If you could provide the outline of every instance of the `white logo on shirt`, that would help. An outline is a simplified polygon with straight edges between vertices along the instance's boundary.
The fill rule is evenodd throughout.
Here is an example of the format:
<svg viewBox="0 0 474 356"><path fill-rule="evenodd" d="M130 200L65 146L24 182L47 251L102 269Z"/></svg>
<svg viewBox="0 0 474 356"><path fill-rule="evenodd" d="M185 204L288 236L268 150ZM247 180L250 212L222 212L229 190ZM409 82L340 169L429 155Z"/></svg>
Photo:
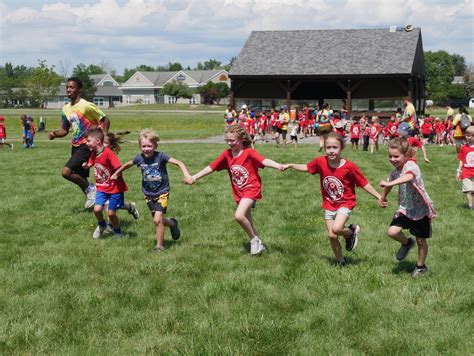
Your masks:
<svg viewBox="0 0 474 356"><path fill-rule="evenodd" d="M472 151L470 152L468 152L466 156L466 165L465 163L464 167L474 167L474 152Z"/></svg>
<svg viewBox="0 0 474 356"><path fill-rule="evenodd" d="M249 172L242 166L238 165L234 165L230 167L230 170L232 178L232 182L240 188L244 186L247 182L249 177Z"/></svg>
<svg viewBox="0 0 474 356"><path fill-rule="evenodd" d="M344 192L344 188L342 183L340 180L333 176L328 176L323 179L323 186L325 190L329 196L332 200L338 200L342 199Z"/></svg>
<svg viewBox="0 0 474 356"><path fill-rule="evenodd" d="M102 165L98 163L95 163L94 166L94 173L96 180L97 183L99 184L103 184L108 181L110 177L110 173L108 169Z"/></svg>

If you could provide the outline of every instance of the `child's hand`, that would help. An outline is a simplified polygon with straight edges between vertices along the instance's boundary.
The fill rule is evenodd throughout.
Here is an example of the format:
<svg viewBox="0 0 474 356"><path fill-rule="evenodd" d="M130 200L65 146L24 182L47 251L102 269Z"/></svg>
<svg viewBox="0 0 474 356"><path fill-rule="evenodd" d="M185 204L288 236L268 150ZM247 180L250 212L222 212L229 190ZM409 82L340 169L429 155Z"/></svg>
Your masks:
<svg viewBox="0 0 474 356"><path fill-rule="evenodd" d="M425 161L425 163L429 164L430 162L431 161L427 158L423 160Z"/></svg>
<svg viewBox="0 0 474 356"><path fill-rule="evenodd" d="M86 169L90 168L89 164L87 163L89 162L83 162L82 165L83 168Z"/></svg>
<svg viewBox="0 0 474 356"><path fill-rule="evenodd" d="M115 173L111 175L113 176L110 177L111 180L117 180L118 179L118 175Z"/></svg>
<svg viewBox="0 0 474 356"><path fill-rule="evenodd" d="M388 205L387 199L385 198L381 198L383 197L379 198L378 203L379 207L384 208L386 208Z"/></svg>
<svg viewBox="0 0 474 356"><path fill-rule="evenodd" d="M285 171L286 167L285 169L285 165L281 164L278 165L278 170L281 171Z"/></svg>
<svg viewBox="0 0 474 356"><path fill-rule="evenodd" d="M284 171L288 169L289 167L290 169L290 164L284 164L286 165L282 165L282 169L280 170Z"/></svg>
<svg viewBox="0 0 474 356"><path fill-rule="evenodd" d="M382 180L379 184L379 186L383 188L386 187L390 187L390 182L389 182Z"/></svg>
<svg viewBox="0 0 474 356"><path fill-rule="evenodd" d="M194 178L192 176L188 175L184 177L184 183L190 185L194 184L195 182Z"/></svg>

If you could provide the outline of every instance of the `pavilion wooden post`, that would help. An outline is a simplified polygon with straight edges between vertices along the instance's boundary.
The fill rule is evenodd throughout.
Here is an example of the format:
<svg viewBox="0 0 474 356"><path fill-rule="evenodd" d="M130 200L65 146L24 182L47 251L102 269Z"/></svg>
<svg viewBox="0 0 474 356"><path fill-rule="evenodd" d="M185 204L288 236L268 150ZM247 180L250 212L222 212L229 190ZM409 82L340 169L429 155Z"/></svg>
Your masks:
<svg viewBox="0 0 474 356"><path fill-rule="evenodd" d="M232 106L232 108L235 108L235 104L234 87L234 83L231 79L230 91L229 98L229 102Z"/></svg>
<svg viewBox="0 0 474 356"><path fill-rule="evenodd" d="M287 84L286 91L287 94L286 99L286 105L288 109L288 112L290 112L291 94L291 81L289 80L287 80Z"/></svg>
<svg viewBox="0 0 474 356"><path fill-rule="evenodd" d="M347 80L347 94L346 111L347 109L349 120L352 116L352 100L351 83L351 79Z"/></svg>
<svg viewBox="0 0 474 356"><path fill-rule="evenodd" d="M412 103L413 103L413 83L411 78L409 78L408 81L408 89L407 96Z"/></svg>

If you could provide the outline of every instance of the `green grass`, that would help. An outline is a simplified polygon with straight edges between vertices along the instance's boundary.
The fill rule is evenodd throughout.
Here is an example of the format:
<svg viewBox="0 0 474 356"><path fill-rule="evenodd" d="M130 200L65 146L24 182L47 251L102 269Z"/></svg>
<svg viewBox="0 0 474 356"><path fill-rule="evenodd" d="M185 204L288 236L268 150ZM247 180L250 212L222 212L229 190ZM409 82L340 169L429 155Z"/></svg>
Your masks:
<svg viewBox="0 0 474 356"><path fill-rule="evenodd" d="M119 109L106 110L107 115L111 121L110 131L119 131L128 130L133 132L125 138L136 141L138 129L147 127L155 129L159 133L162 140L185 139L190 139L205 138L223 133L223 119L219 112L211 112L203 113L190 111L186 113L161 113L143 110L120 111ZM6 117L6 123L8 138L14 142L20 140L22 133L20 118L21 114L27 114L34 118L36 125L40 116L46 119L46 131L60 128L61 116L61 110L19 109L3 109L0 114ZM47 139L47 132L42 132L37 135L36 139L41 140ZM67 141L71 139L67 137L61 140Z"/></svg>
<svg viewBox="0 0 474 356"><path fill-rule="evenodd" d="M216 105L194 104L139 104L135 105L129 105L113 109L112 110L124 111L131 110L179 110L202 111L217 111L223 113L226 109L226 105Z"/></svg>
<svg viewBox="0 0 474 356"><path fill-rule="evenodd" d="M471 354L473 349L472 224L474 214L466 209L460 185L454 178L457 163L453 147L427 147L431 164L420 163L428 190L440 215L433 223L433 231L427 263L433 271L430 276L414 280L410 274L414 266L416 253L412 251L405 262L396 263L393 256L399 245L386 237L386 230L396 206L396 189L389 196L390 206L384 210L378 208L374 199L362 191L358 191L358 203L351 220L363 226L359 248L348 256L349 265L343 269L335 267L322 216L318 177L292 171L282 173L269 169L261 171L264 198L253 212L256 225L269 249L268 253L256 258L249 257L246 236L233 219L235 205L231 197L229 179L226 172L213 173L193 186L184 186L179 170L170 165L171 194L168 215L179 217L182 233L181 241L173 242L166 231L166 251L158 256L149 252L154 245L154 228L141 194L139 169L133 168L124 173L129 189L125 200L137 202L142 215L137 222L125 212L120 213L123 230L129 237L119 241L109 238L98 241L91 240L96 221L91 213L83 210L84 197L77 188L60 176L60 171L69 154L69 144L44 142L35 149L0 150L0 194L2 201L0 208L0 354L139 354L148 353L231 354ZM186 144L162 144L160 149L185 162L192 173L204 167L222 151L224 145ZM352 153L349 148L344 155L358 164L374 186L392 170L384 151L371 155L365 152ZM267 157L283 162L306 163L315 156L315 148L308 145L295 150L265 145L257 147ZM129 160L138 152L136 146L124 144L120 159Z"/></svg>

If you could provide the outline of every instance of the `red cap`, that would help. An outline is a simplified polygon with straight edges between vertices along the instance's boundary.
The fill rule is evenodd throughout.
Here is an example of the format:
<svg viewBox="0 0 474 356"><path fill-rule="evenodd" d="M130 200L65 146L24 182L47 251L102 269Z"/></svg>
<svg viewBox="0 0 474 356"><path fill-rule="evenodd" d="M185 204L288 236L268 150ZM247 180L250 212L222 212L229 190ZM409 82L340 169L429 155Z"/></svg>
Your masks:
<svg viewBox="0 0 474 356"><path fill-rule="evenodd" d="M5 117L1 116L0 117L0 121L4 121L5 119Z"/></svg>

